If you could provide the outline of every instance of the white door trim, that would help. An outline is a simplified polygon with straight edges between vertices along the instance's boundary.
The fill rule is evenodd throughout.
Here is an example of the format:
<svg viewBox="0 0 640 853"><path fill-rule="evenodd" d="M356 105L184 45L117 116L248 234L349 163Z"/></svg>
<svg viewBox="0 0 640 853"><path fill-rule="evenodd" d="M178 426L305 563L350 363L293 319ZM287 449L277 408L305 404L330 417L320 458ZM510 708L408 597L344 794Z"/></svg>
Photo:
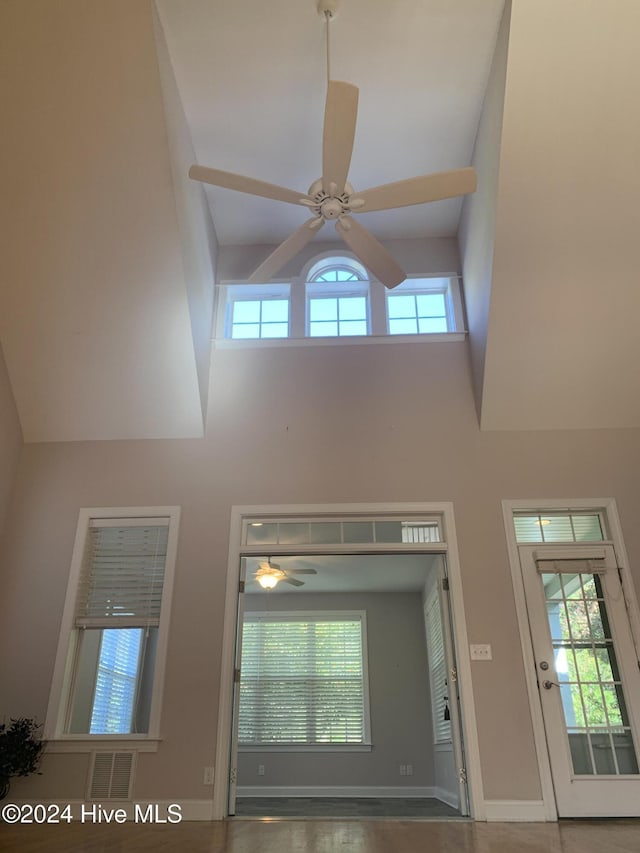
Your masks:
<svg viewBox="0 0 640 853"><path fill-rule="evenodd" d="M633 637L637 648L640 635L640 611L628 568L629 562L622 536L622 532L615 500L611 498L579 499L548 499L503 500L503 515L519 630L524 669L532 721L535 747L537 755L545 817L546 821L556 821L558 817L557 811L536 672L535 658L532 643L520 559L513 521L513 512L520 511L584 510L589 509L604 512L611 538L608 542L613 545L619 567L626 570L623 587Z"/></svg>
<svg viewBox="0 0 640 853"><path fill-rule="evenodd" d="M452 628L455 641L461 700L470 814L475 820L485 820L485 810L467 631L453 508L452 502L430 503L368 503L348 504L234 506L231 511L229 553L227 574L217 733L215 776L213 799L213 820L226 818L231 741L233 681L240 558L246 550L241 543L243 518L250 517L332 516L369 515L378 517L382 515L395 516L410 513L438 514L442 517L446 543L439 544L438 551L447 554L447 561L452 609ZM375 550L362 545L352 546L342 545L339 552L344 554ZM425 547L425 552L433 552L433 546ZM399 552L403 550L401 546L394 549Z"/></svg>

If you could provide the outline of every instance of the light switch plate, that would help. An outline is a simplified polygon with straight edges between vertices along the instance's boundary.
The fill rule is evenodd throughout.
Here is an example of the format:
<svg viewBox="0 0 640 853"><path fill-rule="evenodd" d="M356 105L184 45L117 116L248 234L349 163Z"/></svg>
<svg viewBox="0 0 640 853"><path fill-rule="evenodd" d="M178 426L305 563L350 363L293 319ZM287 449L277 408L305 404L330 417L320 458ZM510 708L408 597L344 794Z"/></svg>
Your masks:
<svg viewBox="0 0 640 853"><path fill-rule="evenodd" d="M470 644L470 654L471 660L492 660L492 650L490 644Z"/></svg>

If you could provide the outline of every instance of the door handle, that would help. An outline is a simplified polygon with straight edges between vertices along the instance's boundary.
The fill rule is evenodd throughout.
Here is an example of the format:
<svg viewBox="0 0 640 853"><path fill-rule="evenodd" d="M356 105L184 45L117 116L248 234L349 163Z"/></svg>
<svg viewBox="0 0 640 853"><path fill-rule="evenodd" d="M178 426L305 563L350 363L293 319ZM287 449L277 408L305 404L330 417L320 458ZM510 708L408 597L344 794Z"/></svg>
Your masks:
<svg viewBox="0 0 640 853"><path fill-rule="evenodd" d="M549 690L554 686L558 687L561 686L557 683L549 680L544 680L541 685L545 688L543 689Z"/></svg>

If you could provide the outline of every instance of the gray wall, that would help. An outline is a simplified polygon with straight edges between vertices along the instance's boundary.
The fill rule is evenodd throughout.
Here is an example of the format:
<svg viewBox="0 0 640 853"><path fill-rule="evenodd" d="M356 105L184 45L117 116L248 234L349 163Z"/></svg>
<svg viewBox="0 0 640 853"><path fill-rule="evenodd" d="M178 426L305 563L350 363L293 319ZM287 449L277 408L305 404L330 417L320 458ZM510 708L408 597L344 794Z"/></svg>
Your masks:
<svg viewBox="0 0 640 853"><path fill-rule="evenodd" d="M18 466L18 462L22 447L22 433L1 347L0 348L0 539L3 531L5 515Z"/></svg>
<svg viewBox="0 0 640 853"><path fill-rule="evenodd" d="M421 597L420 593L312 594L297 593L289 594L246 595L246 610L366 610L372 751L368 752L315 752L239 751L238 786L430 786L434 784L428 672ZM414 773L411 777L399 776L399 764L413 763ZM258 764L265 766L265 776L258 776Z"/></svg>

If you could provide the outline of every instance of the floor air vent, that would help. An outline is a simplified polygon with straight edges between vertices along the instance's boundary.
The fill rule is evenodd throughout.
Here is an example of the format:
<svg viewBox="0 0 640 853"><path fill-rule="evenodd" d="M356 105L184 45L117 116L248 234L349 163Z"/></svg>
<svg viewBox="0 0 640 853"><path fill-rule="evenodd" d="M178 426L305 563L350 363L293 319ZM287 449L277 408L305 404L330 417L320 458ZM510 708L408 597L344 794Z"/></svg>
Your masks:
<svg viewBox="0 0 640 853"><path fill-rule="evenodd" d="M93 756L88 799L93 800L103 800L112 799L125 800L130 799L130 792L133 775L134 759L134 752L95 752Z"/></svg>

